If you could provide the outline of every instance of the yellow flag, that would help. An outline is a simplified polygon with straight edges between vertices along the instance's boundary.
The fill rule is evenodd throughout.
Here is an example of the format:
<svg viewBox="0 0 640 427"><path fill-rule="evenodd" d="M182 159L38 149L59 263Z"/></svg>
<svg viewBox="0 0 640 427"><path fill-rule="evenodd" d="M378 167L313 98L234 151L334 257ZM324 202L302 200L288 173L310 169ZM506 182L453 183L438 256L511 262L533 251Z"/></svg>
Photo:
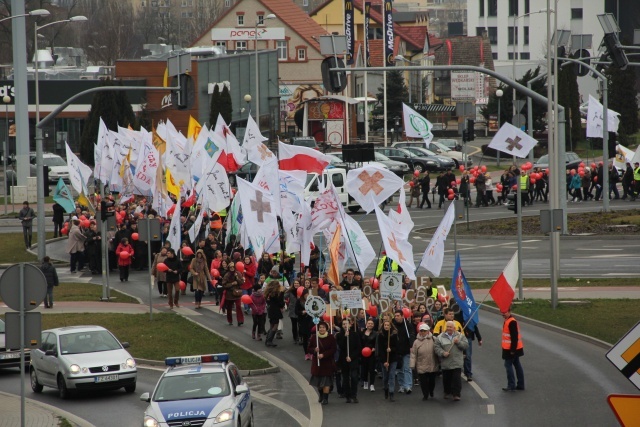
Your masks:
<svg viewBox="0 0 640 427"><path fill-rule="evenodd" d="M187 138L193 143L195 143L196 138L197 139L202 127L192 116L189 116L188 130L187 134Z"/></svg>
<svg viewBox="0 0 640 427"><path fill-rule="evenodd" d="M328 273L328 278L332 281L335 286L339 285L340 281L340 275L338 263L339 263L339 252L341 232L341 226L338 224L335 232L330 244L329 248L329 252L331 260L331 264Z"/></svg>
<svg viewBox="0 0 640 427"><path fill-rule="evenodd" d="M152 141L154 146L158 151L161 156L165 153L166 149L166 141L163 140L157 133L155 128L156 127L152 128Z"/></svg>
<svg viewBox="0 0 640 427"><path fill-rule="evenodd" d="M125 175L126 168L131 166L130 165L131 147L123 160L120 167L119 173L120 177L124 179Z"/></svg>
<svg viewBox="0 0 640 427"><path fill-rule="evenodd" d="M170 193L174 195L178 198L180 197L180 188L175 182L168 168L166 171L165 178L167 190Z"/></svg>
<svg viewBox="0 0 640 427"><path fill-rule="evenodd" d="M77 202L82 206L86 206L89 212L94 216L96 212L95 209L90 201L84 194L85 193L81 193L78 195Z"/></svg>

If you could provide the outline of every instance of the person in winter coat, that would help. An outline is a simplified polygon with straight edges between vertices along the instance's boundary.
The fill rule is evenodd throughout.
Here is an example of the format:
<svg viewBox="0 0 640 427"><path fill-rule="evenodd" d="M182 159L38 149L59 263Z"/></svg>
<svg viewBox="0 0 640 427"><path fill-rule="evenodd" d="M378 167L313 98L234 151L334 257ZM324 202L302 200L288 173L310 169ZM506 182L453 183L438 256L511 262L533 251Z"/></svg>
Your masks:
<svg viewBox="0 0 640 427"><path fill-rule="evenodd" d="M168 268L166 272L166 279L167 293L169 301L169 308L173 309L174 305L179 308L180 287L179 289L180 276L182 265L176 254L174 249L170 248L167 251L167 256L164 263Z"/></svg>
<svg viewBox="0 0 640 427"><path fill-rule="evenodd" d="M120 282L128 281L130 265L131 265L134 254L134 249L129 243L128 238L123 238L119 244L116 249L116 255L118 258L118 263L120 274ZM122 253L124 252L128 253L128 256L123 256Z"/></svg>
<svg viewBox="0 0 640 427"><path fill-rule="evenodd" d="M253 292L251 293L252 305L251 311L253 320L252 333L252 339L262 341L261 335L266 333L265 327L266 319L266 301L262 289L260 285L254 285Z"/></svg>
<svg viewBox="0 0 640 427"><path fill-rule="evenodd" d="M398 346L398 334L390 319L383 320L381 329L378 335L377 349L378 359L383 364L383 384L385 399L389 399L391 402L395 402L394 396L395 390L395 379L398 360L397 352Z"/></svg>
<svg viewBox="0 0 640 427"><path fill-rule="evenodd" d="M375 329L375 323L372 317L366 321L366 326L364 330L361 334L361 340L362 348L368 347L371 351L371 357L363 357L361 360L362 364L361 377L363 380L363 388L372 392L375 391L374 383L375 383L376 374L375 370L377 357L376 348L378 333Z"/></svg>
<svg viewBox="0 0 640 427"><path fill-rule="evenodd" d="M77 271L81 271L84 267L84 258L85 242L86 238L80 229L80 221L76 219L72 221L71 230L70 228L67 246L67 251L70 255L70 272L75 274L77 266Z"/></svg>
<svg viewBox="0 0 640 427"><path fill-rule="evenodd" d="M581 202L582 200L581 187L582 189L582 182L581 177L576 172L572 177L571 179L570 188L572 196L572 202L577 202L575 201Z"/></svg>
<svg viewBox="0 0 640 427"><path fill-rule="evenodd" d="M410 198L407 207L411 207L413 203L414 197L416 200L416 208L419 207L420 198L421 190L419 176L414 175L409 183L410 187Z"/></svg>
<svg viewBox="0 0 640 427"><path fill-rule="evenodd" d="M487 207L488 205L486 198L486 179L485 174L479 173L476 178L474 184L476 188L476 197L475 208L479 208L481 205Z"/></svg>
<svg viewBox="0 0 640 427"><path fill-rule="evenodd" d="M244 273L243 271L244 281L241 287L244 295L251 295L255 282L255 277L257 269L257 263L252 256L246 255L243 260L244 266ZM251 309L249 305L245 305L244 308L247 315Z"/></svg>
<svg viewBox="0 0 640 427"><path fill-rule="evenodd" d="M429 194L431 189L430 184L430 176L429 171L425 170L423 177L420 181L420 186L422 193L422 200L419 206L422 209L425 203L427 203L427 208L431 210L431 202L429 199Z"/></svg>
<svg viewBox="0 0 640 427"><path fill-rule="evenodd" d="M270 324L270 328L265 341L265 346L272 347L278 346L272 342L278 330L278 324L283 317L283 311L285 306L284 295L285 290L280 281L272 280L268 282L264 295L267 303L267 315Z"/></svg>
<svg viewBox="0 0 640 427"><path fill-rule="evenodd" d="M52 218L54 226L54 238L62 237L61 230L63 228L65 209L59 204L55 202L52 206L53 214L53 218Z"/></svg>
<svg viewBox="0 0 640 427"><path fill-rule="evenodd" d="M45 277L47 284L47 289L44 302L45 308L53 308L53 288L59 285L59 282L57 272L55 268L50 261L50 257L46 256L42 259L42 263L39 267Z"/></svg>
<svg viewBox="0 0 640 427"><path fill-rule="evenodd" d="M311 330L313 325L313 320L311 316L307 314L305 307L305 303L309 295L309 289L305 288L302 292L295 305L295 310L298 320L298 332L305 355L305 360L311 360L312 354L308 352L309 342L309 338L311 334Z"/></svg>
<svg viewBox="0 0 640 427"><path fill-rule="evenodd" d="M446 332L438 335L435 340L435 350L440 360L442 371L444 391L444 398L448 399L452 397L454 401L459 401L461 394L461 372L464 362L464 352L468 346L467 338L461 333L457 331L454 321L446 321Z"/></svg>
<svg viewBox="0 0 640 427"><path fill-rule="evenodd" d="M291 322L291 326L293 338L295 344L300 344L300 338L298 328L298 317L296 311L296 305L298 297L297 294L300 287L300 281L296 279L293 281L293 285L286 291L285 295L285 299L287 306L287 312Z"/></svg>
<svg viewBox="0 0 640 427"><path fill-rule="evenodd" d="M489 201L493 207L496 203L493 192L494 192L494 188L493 184L492 179L488 171L485 175L486 180L485 183L485 200L488 204Z"/></svg>
<svg viewBox="0 0 640 427"><path fill-rule="evenodd" d="M269 253L265 252L263 252L262 256L258 263L257 272L258 275L263 274L265 274L265 276L268 276L270 272L274 265Z"/></svg>
<svg viewBox="0 0 640 427"><path fill-rule="evenodd" d="M336 335L336 339L339 350L338 364L342 375L342 379L343 393L346 398L346 403L359 403L357 397L358 385L360 376L361 343L359 334L354 327L353 320L349 317L342 320L342 327L340 332Z"/></svg>
<svg viewBox="0 0 640 427"><path fill-rule="evenodd" d="M328 397L330 390L333 385L333 379L335 368L335 362L334 357L337 347L335 337L328 332L329 326L325 321L318 322L316 334L312 335L308 345L307 351L313 355L311 366L311 376L309 384L317 388L319 395L319 402L324 405L328 405Z"/></svg>
<svg viewBox="0 0 640 427"><path fill-rule="evenodd" d="M158 291L161 297L167 297L166 272L162 272L156 269L159 263L164 263L167 257L167 248L163 247L159 253L155 255L154 260L152 264L151 273L155 278L157 282Z"/></svg>
<svg viewBox="0 0 640 427"><path fill-rule="evenodd" d="M233 324L233 319L232 312L235 305L238 326L242 326L244 322L244 315L242 311L241 302L242 291L240 287L244 282L244 278L243 274L237 271L234 263L230 261L227 265L228 270L222 280L222 285L225 290L224 301L225 299L225 309L228 323L231 327Z"/></svg>
<svg viewBox="0 0 640 427"><path fill-rule="evenodd" d="M193 287L195 291L195 309L201 309L202 298L207 288L207 284L212 281L203 249L198 249L195 258L193 258L190 264L190 270L193 280Z"/></svg>
<svg viewBox="0 0 640 427"><path fill-rule="evenodd" d="M408 320L404 318L402 310L395 310L393 324L398 333L398 346L397 348L398 362L401 366L398 366L398 376L399 392L404 393L411 394L412 390L413 382L412 372L409 366L410 359L409 355L412 344L415 337L416 330L414 326L412 326Z"/></svg>
<svg viewBox="0 0 640 427"><path fill-rule="evenodd" d="M435 349L434 338L430 330L429 324L421 323L418 329L418 334L414 343L411 349L410 358L410 365L412 369L415 369L418 374L419 382L423 396L422 400L428 400L429 397L434 397L434 393L436 378L439 367L439 361L435 353Z"/></svg>

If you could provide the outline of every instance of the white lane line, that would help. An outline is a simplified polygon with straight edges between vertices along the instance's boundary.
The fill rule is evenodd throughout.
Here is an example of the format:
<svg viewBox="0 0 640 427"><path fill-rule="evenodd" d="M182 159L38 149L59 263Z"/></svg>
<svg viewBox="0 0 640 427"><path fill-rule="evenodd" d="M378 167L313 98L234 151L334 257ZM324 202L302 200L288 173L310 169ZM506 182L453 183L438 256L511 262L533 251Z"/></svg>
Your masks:
<svg viewBox="0 0 640 427"><path fill-rule="evenodd" d="M486 395L486 394L475 381L471 381L473 382L468 382L468 383L476 392L482 399L488 399L488 395Z"/></svg>
<svg viewBox="0 0 640 427"><path fill-rule="evenodd" d="M624 249L622 248L613 248L609 249L605 248L577 248L574 250L579 251L621 251Z"/></svg>
<svg viewBox="0 0 640 427"><path fill-rule="evenodd" d="M301 426L307 426L311 425L310 420L299 411L291 406L281 401L255 391L251 391L251 396L256 398L256 399L280 409L281 410L286 413L290 416Z"/></svg>
<svg viewBox="0 0 640 427"><path fill-rule="evenodd" d="M487 407L487 414L490 415L495 415L495 406L492 404L488 404Z"/></svg>

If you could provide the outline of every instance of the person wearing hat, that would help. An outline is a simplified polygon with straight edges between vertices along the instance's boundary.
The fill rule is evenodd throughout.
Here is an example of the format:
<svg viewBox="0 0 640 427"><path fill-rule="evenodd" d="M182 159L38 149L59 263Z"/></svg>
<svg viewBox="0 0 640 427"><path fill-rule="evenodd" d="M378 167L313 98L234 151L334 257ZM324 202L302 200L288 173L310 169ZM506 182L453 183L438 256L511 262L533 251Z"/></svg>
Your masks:
<svg viewBox="0 0 640 427"><path fill-rule="evenodd" d="M418 329L418 334L410 352L410 367L417 372L421 389L423 396L422 400L428 400L429 397L434 397L434 392L437 373L439 369L439 361L435 353L435 346L433 336L427 323L420 323Z"/></svg>
<svg viewBox="0 0 640 427"><path fill-rule="evenodd" d="M464 362L464 352L468 346L467 338L461 333L457 331L454 321L446 321L446 331L435 338L435 351L440 360L442 371L444 394L444 398L448 399L452 397L455 402L460 400L462 386L461 383L461 373Z"/></svg>
<svg viewBox="0 0 640 427"><path fill-rule="evenodd" d="M325 321L321 321L317 324L316 331L311 337L308 344L308 353L312 354L311 367L311 377L308 384L317 388L319 395L319 402L324 405L328 405L328 397L330 390L333 385L333 380L335 369L335 360L334 356L337 348L337 344L334 335L328 333L329 327Z"/></svg>
<svg viewBox="0 0 640 427"><path fill-rule="evenodd" d="M440 173L436 180L436 184L437 190L439 197L439 204L438 208L440 209L445 202L445 199L447 195L449 186L450 186L450 181L447 181L444 171L440 171Z"/></svg>

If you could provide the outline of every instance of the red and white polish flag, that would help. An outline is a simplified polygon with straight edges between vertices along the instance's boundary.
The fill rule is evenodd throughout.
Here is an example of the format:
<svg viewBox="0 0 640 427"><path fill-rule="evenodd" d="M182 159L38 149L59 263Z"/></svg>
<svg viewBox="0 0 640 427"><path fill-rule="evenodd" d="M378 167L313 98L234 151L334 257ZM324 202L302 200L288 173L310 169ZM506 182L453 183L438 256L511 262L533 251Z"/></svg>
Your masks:
<svg viewBox="0 0 640 427"><path fill-rule="evenodd" d="M501 312L507 311L511 305L515 295L515 288L518 281L519 272L518 267L518 253L517 250L503 271L491 288L489 292Z"/></svg>
<svg viewBox="0 0 640 427"><path fill-rule="evenodd" d="M279 150L278 154L279 160L279 166L280 170L304 170L310 173L322 174L323 169L330 164L330 157L325 155L318 151L311 148L285 144L279 141L278 146Z"/></svg>

